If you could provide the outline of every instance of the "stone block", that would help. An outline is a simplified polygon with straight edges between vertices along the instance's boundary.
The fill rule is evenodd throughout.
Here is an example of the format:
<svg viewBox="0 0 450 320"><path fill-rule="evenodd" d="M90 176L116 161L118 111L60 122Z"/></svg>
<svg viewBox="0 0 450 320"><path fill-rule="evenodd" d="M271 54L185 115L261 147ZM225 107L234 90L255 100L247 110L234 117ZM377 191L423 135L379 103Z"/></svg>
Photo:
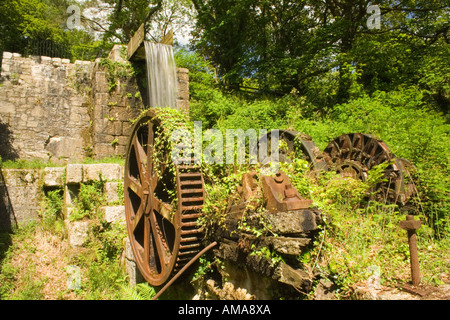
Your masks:
<svg viewBox="0 0 450 320"><path fill-rule="evenodd" d="M123 121L122 124L122 135L128 137L130 137L131 134L133 129L133 125L128 121ZM177 102L178 104L178 101Z"/></svg>
<svg viewBox="0 0 450 320"><path fill-rule="evenodd" d="M123 180L123 168L120 164L106 163L101 163L99 164L83 164L83 181L85 182L91 180L99 180L100 175L103 180Z"/></svg>
<svg viewBox="0 0 450 320"><path fill-rule="evenodd" d="M108 93L109 89L109 85L106 76L106 72L98 71L96 72L95 73L95 86L97 93Z"/></svg>
<svg viewBox="0 0 450 320"><path fill-rule="evenodd" d="M94 152L96 159L100 159L104 157L108 157L114 155L115 153L114 146L112 146L111 142L112 142L112 138L111 141L109 143L101 143L97 142L94 147Z"/></svg>
<svg viewBox="0 0 450 320"><path fill-rule="evenodd" d="M105 141L103 139L103 142L113 141L112 136L114 135L115 131L114 123L115 121L104 118L103 117L102 121L98 121L96 124L95 129L95 131L101 133L102 136L111 136Z"/></svg>
<svg viewBox="0 0 450 320"><path fill-rule="evenodd" d="M69 184L78 184L82 182L83 180L83 165L81 164L68 164L66 168L66 183Z"/></svg>
<svg viewBox="0 0 450 320"><path fill-rule="evenodd" d="M126 149L127 147L123 145L116 145L115 148L115 155L126 156Z"/></svg>
<svg viewBox="0 0 450 320"><path fill-rule="evenodd" d="M130 138L129 136L121 135L120 135L116 137L117 140L119 145L127 146L128 144L128 142Z"/></svg>
<svg viewBox="0 0 450 320"><path fill-rule="evenodd" d="M190 110L189 109L189 101L180 99L177 99L176 104L177 110L184 111Z"/></svg>
<svg viewBox="0 0 450 320"><path fill-rule="evenodd" d="M120 200L118 193L119 187L119 185L124 185L122 184L124 183L115 181L113 182L107 182L104 184L104 188L103 192L108 202L116 202Z"/></svg>
<svg viewBox="0 0 450 320"><path fill-rule="evenodd" d="M291 285L296 288L301 289L307 288L310 289L312 284L312 281L309 275L304 271L299 269L295 269L288 265L284 263L280 263L277 267L274 273L273 277L279 281L286 284Z"/></svg>
<svg viewBox="0 0 450 320"><path fill-rule="evenodd" d="M122 135L122 121L115 121L114 124L114 135L118 136Z"/></svg>
<svg viewBox="0 0 450 320"><path fill-rule="evenodd" d="M3 59L11 59L13 55L11 52L8 52L4 51L3 54Z"/></svg>
<svg viewBox="0 0 450 320"><path fill-rule="evenodd" d="M186 68L177 68L177 75L178 81L189 81L189 70Z"/></svg>
<svg viewBox="0 0 450 320"><path fill-rule="evenodd" d="M83 146L83 142L78 139L73 137L61 136L56 136L50 138L48 143L46 147L46 150L51 153L54 158L62 158L75 159L80 158L80 152Z"/></svg>
<svg viewBox="0 0 450 320"><path fill-rule="evenodd" d="M296 234L311 231L317 229L316 217L313 211L307 210L296 210L292 211L284 212L268 213L264 214L264 216L272 227L272 232L280 234Z"/></svg>
<svg viewBox="0 0 450 320"><path fill-rule="evenodd" d="M10 208L5 211L8 212L11 208L12 217L14 221L10 222L17 222L18 226L23 225L31 221L37 221L39 218L39 212L41 208L40 204L43 196L41 183L42 169L0 169L2 171L3 181L3 188L0 192L5 195L7 190L7 196L4 196L6 206ZM4 214L4 212L0 211L0 216ZM0 197L0 205L3 201Z"/></svg>
<svg viewBox="0 0 450 320"><path fill-rule="evenodd" d="M53 58L52 59L53 65L56 66L61 66L62 62L62 59L60 58L55 57Z"/></svg>
<svg viewBox="0 0 450 320"><path fill-rule="evenodd" d="M264 243L271 244L274 250L280 253L290 255L297 255L301 254L303 248L307 246L310 242L310 238L297 238L283 237L268 237L264 238Z"/></svg>
<svg viewBox="0 0 450 320"><path fill-rule="evenodd" d="M179 95L184 97L186 94L188 97L189 93L189 82L185 81L178 81L178 89Z"/></svg>
<svg viewBox="0 0 450 320"><path fill-rule="evenodd" d="M81 247L87 243L89 237L90 225L91 221L70 221L66 220L66 224L68 228L68 237L69 243L71 247Z"/></svg>
<svg viewBox="0 0 450 320"><path fill-rule="evenodd" d="M74 205L74 201L78 196L80 189L80 185L78 184L66 184L65 187L64 198L65 204L66 206L70 206ZM67 212L68 214L71 212Z"/></svg>
<svg viewBox="0 0 450 320"><path fill-rule="evenodd" d="M126 46L122 45L114 45L108 56L109 59L116 62L124 63L127 61L123 59L121 53L122 48Z"/></svg>
<svg viewBox="0 0 450 320"><path fill-rule="evenodd" d="M125 250L124 249L125 257L125 268L127 273L129 277L129 283L134 286L139 283L145 282L144 278L140 272L136 264L135 260L130 243L129 239L127 236L124 240L124 244Z"/></svg>
<svg viewBox="0 0 450 320"><path fill-rule="evenodd" d="M3 102L1 103L0 112L1 114L8 113L15 113L16 109L15 105L13 103L7 102Z"/></svg>
<svg viewBox="0 0 450 320"><path fill-rule="evenodd" d="M2 73L7 72L11 71L10 70L10 65L6 63L2 63L2 67L1 69Z"/></svg>
<svg viewBox="0 0 450 320"><path fill-rule="evenodd" d="M119 222L125 222L125 207L123 206L103 206L105 207L101 207L101 211L103 212L105 221L110 223Z"/></svg>
<svg viewBox="0 0 450 320"><path fill-rule="evenodd" d="M45 167L44 170L43 178L44 186L48 187L52 187L63 186L64 182L65 167Z"/></svg>

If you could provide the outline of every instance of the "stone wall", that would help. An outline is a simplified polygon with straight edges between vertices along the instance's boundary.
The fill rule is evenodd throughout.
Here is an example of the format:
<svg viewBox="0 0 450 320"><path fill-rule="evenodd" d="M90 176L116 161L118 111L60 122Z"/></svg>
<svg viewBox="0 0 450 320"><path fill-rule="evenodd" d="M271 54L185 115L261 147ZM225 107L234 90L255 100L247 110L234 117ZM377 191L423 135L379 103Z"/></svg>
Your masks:
<svg viewBox="0 0 450 320"><path fill-rule="evenodd" d="M139 80L134 76L117 79L117 85L112 88L110 75L98 58L95 62L85 61L76 61L72 64L68 59L52 58L41 56L23 57L19 54L4 52L3 56L0 80L0 155L4 159L39 159L50 160L56 163L63 163L80 161L87 157L98 159L118 155L124 155L131 130L131 119L136 118L145 107L146 95L145 88L139 85ZM187 69L178 69L178 93L177 108L189 110L189 78ZM120 63L124 62L119 53L120 46L116 46L110 54L110 60Z"/></svg>
<svg viewBox="0 0 450 320"><path fill-rule="evenodd" d="M42 185L42 169L9 169L7 170L0 170L0 231L8 231L18 225L37 220L40 207L40 203L43 198Z"/></svg>
<svg viewBox="0 0 450 320"><path fill-rule="evenodd" d="M4 52L3 56L0 89L0 135L3 145L0 149L0 155L4 159L45 159L60 158L81 160L85 155L83 148L90 143L89 128L90 119L89 114L89 97L78 92L71 84L75 83L88 85L92 73L93 63L77 61L74 65L66 59L43 57L37 57L24 58L20 54Z"/></svg>
<svg viewBox="0 0 450 320"><path fill-rule="evenodd" d="M92 233L92 221L87 219L71 221L70 217L73 213L74 205L82 183L88 184L101 178L104 183L103 188L103 195L105 199L105 205L100 208L102 219L109 223L118 223L125 224L125 210L122 197L123 183L123 166L112 163L101 163L99 164L69 164L64 167L48 167L41 169L0 169L0 232L11 231L14 227L23 225L31 221L38 221L42 202L46 193L51 190L62 190L63 196L64 219L69 245L73 248L81 248L87 244ZM145 281L137 268L128 238L124 238L124 250L121 261L123 267L129 275L130 283L134 284Z"/></svg>
<svg viewBox="0 0 450 320"><path fill-rule="evenodd" d="M108 205L102 209L106 221L110 222L119 217L124 218L124 209L119 190L123 190L123 166L112 163L101 163L99 164L71 164L61 167L48 167L41 169L0 169L0 231L10 230L12 226L25 224L31 221L38 221L42 201L46 192L57 189L64 193L64 210L65 218L69 218L73 211L75 199L79 192L81 183L89 183L93 181L97 181L101 178L104 183L104 188L103 192Z"/></svg>

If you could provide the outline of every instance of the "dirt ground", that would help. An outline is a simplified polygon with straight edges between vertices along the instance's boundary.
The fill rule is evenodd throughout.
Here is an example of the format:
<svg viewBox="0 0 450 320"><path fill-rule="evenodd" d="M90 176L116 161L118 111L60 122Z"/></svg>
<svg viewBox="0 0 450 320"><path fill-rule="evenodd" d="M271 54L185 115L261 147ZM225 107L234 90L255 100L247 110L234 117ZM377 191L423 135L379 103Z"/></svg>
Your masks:
<svg viewBox="0 0 450 320"><path fill-rule="evenodd" d="M67 270L69 263L68 259L71 249L66 240L62 241L57 236L44 232L37 227L34 237L25 239L19 243L15 243L15 253L10 264L17 269L15 281L15 290L12 296L18 296L21 290L27 287L31 283L36 283L41 289L42 298L46 300L59 300L57 299L70 300L77 299L76 294L67 288L68 275Z"/></svg>
<svg viewBox="0 0 450 320"><path fill-rule="evenodd" d="M19 242L13 244L15 253L10 264L17 269L15 280L15 291L12 296L18 297L23 289L32 282L40 284L41 299L50 300L75 300L83 298L68 288L68 269L71 257L76 254L76 250L71 248L67 242L52 234L41 230L37 228L33 237L28 237ZM374 288L366 284L362 284L354 287L354 292L353 299L364 300L450 300L450 275L442 277L444 284L438 286L426 285L421 285L415 288L407 284L396 287L391 287L379 286ZM335 298L332 290L326 290L320 296L315 299L323 300Z"/></svg>

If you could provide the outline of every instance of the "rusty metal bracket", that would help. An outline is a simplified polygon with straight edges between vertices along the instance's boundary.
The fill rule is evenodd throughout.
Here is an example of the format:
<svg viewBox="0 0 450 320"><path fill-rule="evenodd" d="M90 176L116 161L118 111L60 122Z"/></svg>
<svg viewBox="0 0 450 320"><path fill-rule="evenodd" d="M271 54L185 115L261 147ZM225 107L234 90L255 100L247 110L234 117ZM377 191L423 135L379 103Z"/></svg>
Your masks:
<svg viewBox="0 0 450 320"><path fill-rule="evenodd" d="M305 209L309 208L312 205L313 201L308 199L303 199L297 190L292 185L288 176L283 171L279 171L273 176L263 176L262 179L263 194L267 203L266 208L271 213Z"/></svg>

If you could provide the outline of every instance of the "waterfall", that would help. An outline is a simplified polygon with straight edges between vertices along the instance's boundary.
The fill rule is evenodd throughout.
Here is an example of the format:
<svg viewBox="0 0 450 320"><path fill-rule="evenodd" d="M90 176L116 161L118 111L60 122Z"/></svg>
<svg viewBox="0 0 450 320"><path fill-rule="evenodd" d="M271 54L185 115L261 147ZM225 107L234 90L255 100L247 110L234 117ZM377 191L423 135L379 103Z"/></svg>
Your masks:
<svg viewBox="0 0 450 320"><path fill-rule="evenodd" d="M149 103L149 107L165 107L176 108L177 92L177 79L176 68L172 46L159 43L153 43L145 40L145 45L147 72Z"/></svg>

